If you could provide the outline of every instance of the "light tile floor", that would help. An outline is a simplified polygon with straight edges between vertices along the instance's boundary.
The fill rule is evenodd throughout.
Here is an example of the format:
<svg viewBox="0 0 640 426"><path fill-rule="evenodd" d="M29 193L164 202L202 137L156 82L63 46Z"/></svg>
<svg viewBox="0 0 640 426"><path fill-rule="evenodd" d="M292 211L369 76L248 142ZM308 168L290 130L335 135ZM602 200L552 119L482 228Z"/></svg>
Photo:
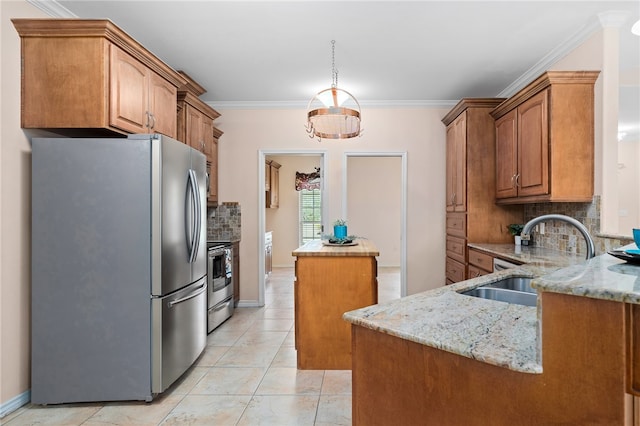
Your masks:
<svg viewBox="0 0 640 426"><path fill-rule="evenodd" d="M297 425L351 425L351 370L297 370L294 343L294 329L293 268L275 268L265 288L265 308L237 308L233 316L208 336L207 348L195 364L169 389L150 403L134 402L67 404L47 407L27 405L0 420L0 424L11 425L101 426L112 425L217 425ZM378 270L379 302L400 297L399 268L382 268Z"/></svg>

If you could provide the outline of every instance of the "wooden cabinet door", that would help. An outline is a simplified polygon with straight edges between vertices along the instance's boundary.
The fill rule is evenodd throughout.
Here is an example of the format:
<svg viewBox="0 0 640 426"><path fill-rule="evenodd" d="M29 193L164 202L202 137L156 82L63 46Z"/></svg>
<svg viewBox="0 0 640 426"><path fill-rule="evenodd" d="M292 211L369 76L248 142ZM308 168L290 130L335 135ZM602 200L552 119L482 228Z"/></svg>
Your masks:
<svg viewBox="0 0 640 426"><path fill-rule="evenodd" d="M518 146L518 196L544 195L549 193L549 149L548 126L548 110L547 89L529 99L517 108Z"/></svg>
<svg viewBox="0 0 640 426"><path fill-rule="evenodd" d="M458 212L462 212L466 211L466 190L467 186L466 177L466 142L467 129L466 110L454 121L455 129L456 160L455 169L455 182L454 189L455 193L454 198L454 211Z"/></svg>
<svg viewBox="0 0 640 426"><path fill-rule="evenodd" d="M202 113L192 106L187 104L185 108L186 118L186 143L190 146L202 152L204 151Z"/></svg>
<svg viewBox="0 0 640 426"><path fill-rule="evenodd" d="M447 127L446 134L446 210L450 212L462 212L466 211L466 111L459 116Z"/></svg>
<svg viewBox="0 0 640 426"><path fill-rule="evenodd" d="M148 108L149 72L148 68L134 58L117 47L112 45L110 49L110 125L131 133L146 133L148 122Z"/></svg>
<svg viewBox="0 0 640 426"><path fill-rule="evenodd" d="M208 158L211 160L207 163L210 164L209 177L209 186L208 205L217 205L218 201L218 140L214 138L210 146L209 153L210 151Z"/></svg>
<svg viewBox="0 0 640 426"><path fill-rule="evenodd" d="M516 109L499 118L495 123L496 131L496 199L517 197L517 192L516 180L518 161L517 136L516 113Z"/></svg>
<svg viewBox="0 0 640 426"><path fill-rule="evenodd" d="M208 161L211 161L211 148L214 139L213 134L213 119L203 114L202 119L203 144L204 144L203 148L203 152L208 159Z"/></svg>
<svg viewBox="0 0 640 426"><path fill-rule="evenodd" d="M265 191L270 191L271 173L271 167L269 162L266 162L265 165Z"/></svg>
<svg viewBox="0 0 640 426"><path fill-rule="evenodd" d="M455 187L456 165L456 145L455 130L456 132L455 122L453 122L447 126L446 131L446 211L451 212L455 211L454 197Z"/></svg>
<svg viewBox="0 0 640 426"><path fill-rule="evenodd" d="M150 131L154 133L159 133L174 138L177 136L177 116L176 112L177 92L177 88L163 78L149 70L149 102L148 106L150 115Z"/></svg>
<svg viewBox="0 0 640 426"><path fill-rule="evenodd" d="M269 207L275 208L279 208L279 169L275 167L271 167L271 188L270 192L271 196L271 206Z"/></svg>

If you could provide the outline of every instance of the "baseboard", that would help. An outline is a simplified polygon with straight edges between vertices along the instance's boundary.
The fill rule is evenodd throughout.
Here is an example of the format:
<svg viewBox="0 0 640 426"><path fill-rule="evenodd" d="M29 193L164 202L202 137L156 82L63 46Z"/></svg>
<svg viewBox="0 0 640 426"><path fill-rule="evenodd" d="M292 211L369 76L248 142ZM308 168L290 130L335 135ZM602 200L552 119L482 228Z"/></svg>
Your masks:
<svg viewBox="0 0 640 426"><path fill-rule="evenodd" d="M240 300L238 303L237 308L257 308L262 307L265 305L260 305L258 301L256 300Z"/></svg>
<svg viewBox="0 0 640 426"><path fill-rule="evenodd" d="M28 390L18 395L6 402L0 403L0 419L11 413L30 402L30 390Z"/></svg>

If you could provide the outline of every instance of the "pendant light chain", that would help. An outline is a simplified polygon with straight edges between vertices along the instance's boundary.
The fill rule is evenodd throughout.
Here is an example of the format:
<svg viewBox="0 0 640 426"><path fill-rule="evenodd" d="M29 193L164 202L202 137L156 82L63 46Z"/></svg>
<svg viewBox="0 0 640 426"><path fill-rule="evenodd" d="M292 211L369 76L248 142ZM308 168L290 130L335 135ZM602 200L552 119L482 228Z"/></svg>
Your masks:
<svg viewBox="0 0 640 426"><path fill-rule="evenodd" d="M331 40L332 46L332 88L336 88L338 84L338 72L335 67L335 40Z"/></svg>
<svg viewBox="0 0 640 426"><path fill-rule="evenodd" d="M310 138L317 138L319 142L323 139L347 139L360 136L362 132L360 125L360 105L356 98L350 93L337 87L338 83L338 71L335 64L335 40L331 40L332 48L332 83L330 88L318 92L309 102L307 108L307 117L306 132Z"/></svg>

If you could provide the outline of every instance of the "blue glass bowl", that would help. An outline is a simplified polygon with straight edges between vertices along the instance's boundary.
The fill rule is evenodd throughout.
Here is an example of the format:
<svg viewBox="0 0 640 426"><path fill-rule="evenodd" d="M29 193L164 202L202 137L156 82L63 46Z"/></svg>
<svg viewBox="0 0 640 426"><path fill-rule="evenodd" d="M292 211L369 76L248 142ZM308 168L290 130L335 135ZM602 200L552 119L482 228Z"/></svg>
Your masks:
<svg viewBox="0 0 640 426"><path fill-rule="evenodd" d="M640 229L636 228L634 228L633 231L633 237L636 245L640 250Z"/></svg>

